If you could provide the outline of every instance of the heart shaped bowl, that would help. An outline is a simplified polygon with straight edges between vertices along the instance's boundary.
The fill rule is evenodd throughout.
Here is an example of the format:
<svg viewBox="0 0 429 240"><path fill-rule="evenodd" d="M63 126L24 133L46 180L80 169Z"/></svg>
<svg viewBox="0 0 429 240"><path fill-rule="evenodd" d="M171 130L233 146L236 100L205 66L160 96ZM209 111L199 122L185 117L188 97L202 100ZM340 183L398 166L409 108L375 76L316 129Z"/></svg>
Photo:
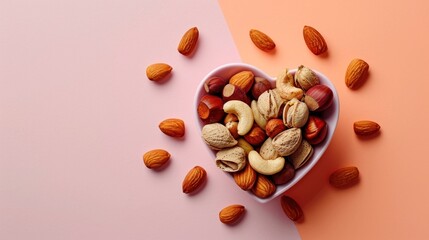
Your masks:
<svg viewBox="0 0 429 240"><path fill-rule="evenodd" d="M333 104L319 115L326 121L328 128L326 137L322 143L313 146L314 151L311 157L305 165L296 170L294 178L285 184L277 186L275 193L269 197L263 199L256 196L249 190L249 194L257 201L263 203L267 202L279 196L292 187L306 175L316 164L320 159L328 147L330 143L337 125L339 114L339 100L337 92L332 82L324 75L316 70L312 69L315 74L319 77L320 83L329 87L333 93ZM253 72L255 76L259 76L268 80L274 85L276 79L268 75L261 70L251 65L242 63L229 63L218 67L213 70L204 77L198 86L194 99L194 105L197 127L201 130L204 125L203 121L199 118L197 110L200 99L207 94L204 88L204 83L210 78L215 76L228 79L236 73L245 70L249 70ZM213 165L215 162L216 152L207 146L211 156L213 156ZM235 183L230 173L226 173L237 187L237 191L243 191ZM296 73L296 69L289 69L292 74ZM219 171L223 171L220 168Z"/></svg>

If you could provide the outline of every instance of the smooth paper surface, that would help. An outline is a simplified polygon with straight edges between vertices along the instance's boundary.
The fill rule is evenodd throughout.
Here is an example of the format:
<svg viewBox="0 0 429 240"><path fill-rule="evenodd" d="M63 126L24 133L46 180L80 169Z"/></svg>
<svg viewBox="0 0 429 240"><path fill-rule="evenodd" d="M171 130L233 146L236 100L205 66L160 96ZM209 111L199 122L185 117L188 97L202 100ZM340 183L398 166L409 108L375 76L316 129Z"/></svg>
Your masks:
<svg viewBox="0 0 429 240"><path fill-rule="evenodd" d="M32 239L36 240L63 239L263 239L301 239L294 225L281 211L279 201L261 205L243 191L224 173L218 169L201 138L195 122L194 95L200 80L209 72L220 65L241 60L217 1L99 1L95 0L77 1L2 1L0 7L0 239ZM205 167L209 179L200 193L190 196L182 194L182 181L188 171L196 165ZM153 148L164 148L171 153L170 164L160 172L147 169L143 164L142 155ZM176 50L183 32L196 25L201 32L196 52L190 57L181 56ZM218 220L219 210L231 204L243 204L248 211L239 225L228 227ZM163 134L158 128L159 122L171 116L185 120L186 134L183 139L173 139ZM150 82L146 77L145 71L148 64L164 61L174 68L169 79L161 83Z"/></svg>
<svg viewBox="0 0 429 240"><path fill-rule="evenodd" d="M338 127L328 150L312 171L288 192L301 204L305 215L305 222L296 225L303 239L429 239L429 233L426 222L429 216L427 183L429 179L427 172L429 164L427 160L428 104L426 99L428 83L426 73L429 53L427 28L429 21L427 1L361 1L357 2L339 1L233 1L219 0L220 4L242 58L244 62L255 65L275 76L284 67L294 68L302 64L322 72L334 82L340 97L340 116ZM328 179L331 172L346 165L359 167L361 178L359 184L348 189L338 190L329 186ZM346 87L344 78L348 64L354 58L361 58L369 64L369 74L364 83L359 89L351 90ZM324 37L328 46L328 53L322 56L314 56L305 44L302 33L304 25L314 26ZM257 49L250 40L248 33L251 28L259 29L269 35L277 44L276 51L268 54ZM353 123L359 120L374 120L382 126L380 135L371 139L360 139L353 133Z"/></svg>

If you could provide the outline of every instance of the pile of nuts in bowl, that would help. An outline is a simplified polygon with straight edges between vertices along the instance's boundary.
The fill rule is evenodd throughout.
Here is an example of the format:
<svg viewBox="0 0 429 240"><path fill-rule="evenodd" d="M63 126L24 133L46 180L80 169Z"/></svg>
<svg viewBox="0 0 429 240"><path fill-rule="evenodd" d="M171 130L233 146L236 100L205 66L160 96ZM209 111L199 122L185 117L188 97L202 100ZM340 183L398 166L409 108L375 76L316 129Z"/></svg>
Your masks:
<svg viewBox="0 0 429 240"><path fill-rule="evenodd" d="M220 169L231 174L239 187L244 190L249 190L256 196L261 199L269 198L276 192L277 186L286 184L294 179L296 171L305 166L314 153L314 148L325 140L328 132L328 125L323 116L323 112L329 109L334 101L334 94L330 87L321 83L317 74L309 68L301 65L295 72L284 68L274 81L257 76L250 70L243 70L233 73L229 77L219 76L212 76L204 82L204 93L198 98L197 113L202 125L202 137L207 146L215 152L215 162Z"/></svg>

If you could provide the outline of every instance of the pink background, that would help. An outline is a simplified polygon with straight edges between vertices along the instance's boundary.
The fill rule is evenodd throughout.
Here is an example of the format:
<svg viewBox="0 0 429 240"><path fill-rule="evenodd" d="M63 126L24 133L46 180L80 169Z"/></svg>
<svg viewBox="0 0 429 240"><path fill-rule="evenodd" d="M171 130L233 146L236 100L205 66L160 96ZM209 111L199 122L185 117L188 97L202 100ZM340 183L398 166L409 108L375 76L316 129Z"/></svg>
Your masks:
<svg viewBox="0 0 429 240"><path fill-rule="evenodd" d="M9 1L0 3L0 83L0 239L261 239L269 235L271 239L300 239L294 226L279 209L278 201L262 205L237 188L225 174L217 169L201 140L195 125L193 103L194 93L199 82L210 70L224 63L241 61L217 2L213 1L52 1ZM202 165L208 172L208 181L204 189L196 195L188 196L182 193L181 182L188 170L196 165ZM142 154L153 148L165 148L172 154L171 163L162 172L148 170L141 161ZM197 51L192 58L183 57L175 50L181 35L192 26L200 28L200 39ZM187 129L185 140L176 140L163 135L158 128L158 123L169 116L185 119ZM244 204L249 211L239 225L229 227L219 222L218 213L223 207L235 203ZM163 84L156 84L146 79L145 70L148 65L158 61L170 63L174 69L171 78Z"/></svg>

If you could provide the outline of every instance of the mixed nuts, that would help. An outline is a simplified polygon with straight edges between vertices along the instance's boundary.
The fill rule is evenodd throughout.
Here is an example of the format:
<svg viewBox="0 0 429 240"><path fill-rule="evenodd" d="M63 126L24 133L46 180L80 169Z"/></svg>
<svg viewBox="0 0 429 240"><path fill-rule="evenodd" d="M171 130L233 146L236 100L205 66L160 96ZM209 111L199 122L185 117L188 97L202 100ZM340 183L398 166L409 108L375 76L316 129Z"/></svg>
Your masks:
<svg viewBox="0 0 429 240"><path fill-rule="evenodd" d="M328 132L328 125L320 113L329 108L333 101L333 92L328 86L321 84L317 75L311 69L301 65L293 75L287 68L280 72L274 84L248 70L240 71L226 79L218 76L211 77L204 84L205 93L199 101L197 112L204 125L202 129L202 137L207 145L216 152L215 164L222 170L231 174L235 182L242 190L249 191L259 198L268 198L274 194L278 186L288 183L295 177L295 173L311 159L315 146L323 142ZM358 88L363 82L368 72L369 66L364 60L356 58L350 62L345 75L345 85L351 89ZM356 166L339 168L330 175L328 183L337 188L346 188L359 182L359 171ZM186 194L193 194L204 185L208 173L199 165L189 170L182 183L182 191ZM319 55L327 52L327 45L322 35L314 27L304 26L303 35L306 45L313 54ZM153 149L143 154L143 161L146 167L152 169L159 169L166 165L171 157L170 153L163 149ZM199 36L198 27L192 27L184 33L177 48L180 54L188 56L195 51ZM183 120L176 118L168 118L159 123L159 129L165 134L174 138L184 137L185 125ZM238 222L246 211L244 206L237 204L224 207L219 213L219 219L222 223L231 224ZM156 82L166 79L173 69L168 63L155 63L147 66L146 73L148 79ZM276 45L268 35L256 29L251 29L248 34L255 46L266 52L274 50ZM302 210L296 201L285 194L280 200L283 211L292 221L299 221L303 216ZM380 125L373 121L363 120L354 123L353 128L357 136L374 136L380 131Z"/></svg>
<svg viewBox="0 0 429 240"><path fill-rule="evenodd" d="M311 158L314 146L321 143L327 135L327 124L320 113L329 108L333 102L333 92L328 86L321 84L317 75L309 67L300 66L294 74L287 69L281 71L274 84L248 70L242 70L233 74L226 79L219 76L208 78L204 85L205 94L200 98L197 109L198 116L204 124L201 131L202 137L207 146L216 152L215 164L220 169L233 175L234 180L241 189L250 191L259 198L268 198L276 191L277 185L285 184L292 180L296 171L306 164Z"/></svg>

